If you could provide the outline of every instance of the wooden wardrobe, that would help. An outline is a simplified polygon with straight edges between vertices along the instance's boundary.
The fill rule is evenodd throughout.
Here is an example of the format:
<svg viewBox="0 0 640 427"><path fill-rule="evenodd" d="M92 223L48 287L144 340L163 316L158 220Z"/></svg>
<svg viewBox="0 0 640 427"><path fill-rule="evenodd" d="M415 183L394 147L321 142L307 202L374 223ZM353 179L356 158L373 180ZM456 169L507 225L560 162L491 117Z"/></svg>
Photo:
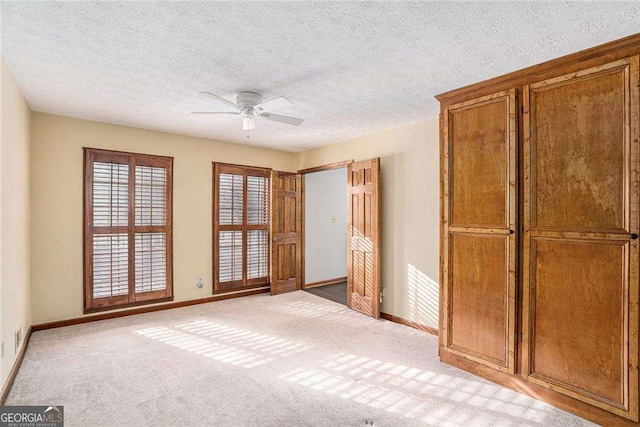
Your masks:
<svg viewBox="0 0 640 427"><path fill-rule="evenodd" d="M640 34L438 96L441 106L441 269L440 354L441 360L603 424L638 422L638 339L639 263L638 250L640 87L639 72Z"/></svg>

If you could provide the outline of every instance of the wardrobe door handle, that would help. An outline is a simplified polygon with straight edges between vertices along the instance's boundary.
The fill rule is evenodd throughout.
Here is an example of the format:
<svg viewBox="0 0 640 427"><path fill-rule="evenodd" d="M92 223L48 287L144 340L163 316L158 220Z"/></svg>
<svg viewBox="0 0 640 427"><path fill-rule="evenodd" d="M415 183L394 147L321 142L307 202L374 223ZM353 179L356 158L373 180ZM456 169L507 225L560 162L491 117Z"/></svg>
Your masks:
<svg viewBox="0 0 640 427"><path fill-rule="evenodd" d="M631 239L635 240L636 239L638 238L638 234L634 233L631 234Z"/></svg>
<svg viewBox="0 0 640 427"><path fill-rule="evenodd" d="M514 230L510 229L509 232L510 235L514 234L516 232Z"/></svg>

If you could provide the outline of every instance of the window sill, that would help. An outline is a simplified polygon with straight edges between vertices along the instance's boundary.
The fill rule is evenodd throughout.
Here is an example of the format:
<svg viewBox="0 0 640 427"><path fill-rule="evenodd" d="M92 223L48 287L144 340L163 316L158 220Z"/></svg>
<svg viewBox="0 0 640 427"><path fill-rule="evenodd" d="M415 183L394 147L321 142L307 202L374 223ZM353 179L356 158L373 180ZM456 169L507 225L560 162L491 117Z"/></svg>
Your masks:
<svg viewBox="0 0 640 427"><path fill-rule="evenodd" d="M99 312L110 311L139 306L146 305L155 304L165 302L170 302L174 300L173 296L169 297L166 297L149 300L142 301L138 301L124 304L101 306L102 307L85 308L83 311L84 314L90 314Z"/></svg>

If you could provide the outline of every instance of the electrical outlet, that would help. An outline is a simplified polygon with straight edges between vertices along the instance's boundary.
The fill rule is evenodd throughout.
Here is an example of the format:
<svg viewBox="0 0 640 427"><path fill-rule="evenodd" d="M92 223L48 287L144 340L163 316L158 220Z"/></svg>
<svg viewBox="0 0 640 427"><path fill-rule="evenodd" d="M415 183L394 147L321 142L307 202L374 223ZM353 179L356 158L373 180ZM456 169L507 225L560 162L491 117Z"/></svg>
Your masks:
<svg viewBox="0 0 640 427"><path fill-rule="evenodd" d="M199 288L203 288L203 282L202 278L198 278L197 283L197 287Z"/></svg>

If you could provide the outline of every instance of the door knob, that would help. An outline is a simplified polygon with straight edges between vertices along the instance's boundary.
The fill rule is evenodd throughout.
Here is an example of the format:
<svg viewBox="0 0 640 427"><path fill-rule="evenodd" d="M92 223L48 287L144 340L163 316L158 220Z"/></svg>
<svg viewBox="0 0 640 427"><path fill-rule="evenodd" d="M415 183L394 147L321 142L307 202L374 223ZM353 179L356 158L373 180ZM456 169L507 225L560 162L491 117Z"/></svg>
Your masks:
<svg viewBox="0 0 640 427"><path fill-rule="evenodd" d="M631 239L635 240L636 239L638 238L638 234L634 233L631 234Z"/></svg>
<svg viewBox="0 0 640 427"><path fill-rule="evenodd" d="M510 235L514 234L514 230L510 229L509 232Z"/></svg>

